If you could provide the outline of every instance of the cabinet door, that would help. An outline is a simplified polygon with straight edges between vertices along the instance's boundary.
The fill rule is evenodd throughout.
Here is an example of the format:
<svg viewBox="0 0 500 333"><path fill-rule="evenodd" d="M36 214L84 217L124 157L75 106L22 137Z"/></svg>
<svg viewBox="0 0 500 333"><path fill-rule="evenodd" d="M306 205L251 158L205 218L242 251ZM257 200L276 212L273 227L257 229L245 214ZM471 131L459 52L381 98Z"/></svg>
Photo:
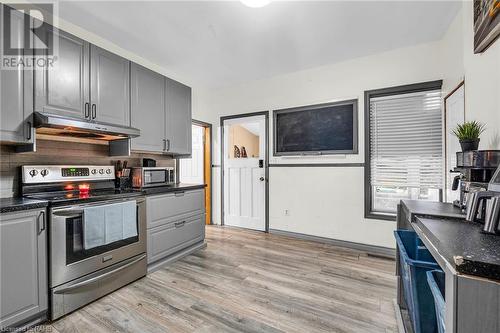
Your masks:
<svg viewBox="0 0 500 333"><path fill-rule="evenodd" d="M44 210L32 210L23 212L9 213L0 215L0 295L1 300L0 307L0 327L4 327L14 325L37 315L46 310L48 305L47 300L48 296L47 283L47 252L45 215Z"/></svg>
<svg viewBox="0 0 500 333"><path fill-rule="evenodd" d="M24 66L20 66L10 69L0 69L0 140L11 142L20 143L25 141L25 135L23 126L24 122L25 109L24 93L23 95L25 81L24 78ZM12 11L11 20L11 45L22 50L24 44L23 23L24 23L23 14L17 11ZM3 49L4 37L3 23L0 26L0 44ZM21 60L24 52L20 51L18 55L13 57L8 56L9 59ZM3 18L4 6L0 4L0 14Z"/></svg>
<svg viewBox="0 0 500 333"><path fill-rule="evenodd" d="M163 152L165 148L164 140L165 138L165 80L164 76L149 70L139 65L132 63L131 66L131 126L139 129L141 132L140 136L131 140L132 149L137 150L157 152Z"/></svg>
<svg viewBox="0 0 500 333"><path fill-rule="evenodd" d="M203 241L205 237L205 215L204 214L177 221L173 223L148 230L147 234L148 236L147 242L148 250L147 254L148 258L148 264L165 258L170 255L185 249L192 245Z"/></svg>
<svg viewBox="0 0 500 333"><path fill-rule="evenodd" d="M166 80L166 102L167 106L166 111L166 126L167 152L174 154L187 155L191 155L191 140L192 142L191 133L192 124L191 113L191 88L168 78Z"/></svg>
<svg viewBox="0 0 500 333"><path fill-rule="evenodd" d="M83 40L65 32L49 26L44 32L51 39L58 43L58 52L52 66L48 66L45 68L36 68L35 73L35 111L79 118L86 118L86 105L89 101L89 44ZM53 33L49 32L52 28Z"/></svg>
<svg viewBox="0 0 500 333"><path fill-rule="evenodd" d="M90 66L91 70L91 87L92 119L107 123L126 126L130 126L130 101L129 97L130 81L130 62L119 56L91 44L91 62Z"/></svg>
<svg viewBox="0 0 500 333"><path fill-rule="evenodd" d="M147 214L147 229L152 228L170 223L191 216L203 214L205 213L204 201L205 195L203 188L198 190L181 191L158 195L148 196L146 200Z"/></svg>

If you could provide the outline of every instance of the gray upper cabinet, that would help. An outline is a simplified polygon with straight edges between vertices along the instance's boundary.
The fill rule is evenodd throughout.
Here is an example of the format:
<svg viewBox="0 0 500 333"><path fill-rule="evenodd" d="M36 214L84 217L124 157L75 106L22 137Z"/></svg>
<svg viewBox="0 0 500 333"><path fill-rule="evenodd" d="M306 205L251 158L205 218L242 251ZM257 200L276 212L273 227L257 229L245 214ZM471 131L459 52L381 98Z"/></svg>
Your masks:
<svg viewBox="0 0 500 333"><path fill-rule="evenodd" d="M192 115L191 114L191 88L171 79L167 78L166 81L166 126L167 152L169 153L181 155L191 155L192 146L191 143L192 139L191 132Z"/></svg>
<svg viewBox="0 0 500 333"><path fill-rule="evenodd" d="M28 320L32 320L38 316L43 318L48 307L47 256L47 244L45 210L31 210L0 215L0 295L1 300L0 307L0 327L16 326Z"/></svg>
<svg viewBox="0 0 500 333"><path fill-rule="evenodd" d="M54 29L54 34L49 34L49 27L45 32L51 38L57 39L58 49L57 60L53 62L53 66L46 68L37 68L35 71L35 111L81 118L88 116L88 111L85 104L89 102L89 43L81 39L60 30Z"/></svg>
<svg viewBox="0 0 500 333"><path fill-rule="evenodd" d="M137 128L141 131L141 135L131 140L132 149L136 150L156 152L163 152L165 148L165 78L161 75L132 62L131 67L131 126Z"/></svg>
<svg viewBox="0 0 500 333"><path fill-rule="evenodd" d="M25 120L31 116L33 99L31 94L24 94L25 85L32 91L32 70L23 66L19 66L14 69L0 69L0 141L19 143L24 143L29 141L32 137L32 129ZM15 46L22 50L24 42L23 14L19 12L15 11L11 21L11 45ZM4 38L3 23L0 27L0 44L3 48ZM21 51L13 58L20 59L26 54ZM0 4L0 15L3 17L4 6Z"/></svg>
<svg viewBox="0 0 500 333"><path fill-rule="evenodd" d="M91 117L96 120L108 123L126 126L130 126L130 100L129 96L130 82L130 62L126 59L91 44L90 54L91 82Z"/></svg>

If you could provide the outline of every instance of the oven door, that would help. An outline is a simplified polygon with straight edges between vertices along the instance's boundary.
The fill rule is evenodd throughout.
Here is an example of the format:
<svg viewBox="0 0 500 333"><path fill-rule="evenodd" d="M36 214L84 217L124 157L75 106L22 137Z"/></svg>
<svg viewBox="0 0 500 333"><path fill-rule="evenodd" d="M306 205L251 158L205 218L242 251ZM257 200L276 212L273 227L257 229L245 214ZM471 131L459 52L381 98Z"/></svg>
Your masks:
<svg viewBox="0 0 500 333"><path fill-rule="evenodd" d="M50 210L50 279L50 287L52 288L94 272L146 252L146 221L145 200L142 196L134 199L111 200L103 202L55 208ZM83 213L85 208L136 200L137 214L137 236L118 241L86 250L83 245Z"/></svg>

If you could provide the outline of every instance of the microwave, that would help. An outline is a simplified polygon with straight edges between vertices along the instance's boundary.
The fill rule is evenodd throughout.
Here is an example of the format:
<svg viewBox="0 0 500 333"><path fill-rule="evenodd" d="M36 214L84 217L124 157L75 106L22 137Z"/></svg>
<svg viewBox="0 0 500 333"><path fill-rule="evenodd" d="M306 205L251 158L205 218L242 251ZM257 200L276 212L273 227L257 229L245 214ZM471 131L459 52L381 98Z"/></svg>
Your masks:
<svg viewBox="0 0 500 333"><path fill-rule="evenodd" d="M171 185L175 183L175 172L173 167L137 167L132 169L132 184L134 188L143 188L159 186Z"/></svg>

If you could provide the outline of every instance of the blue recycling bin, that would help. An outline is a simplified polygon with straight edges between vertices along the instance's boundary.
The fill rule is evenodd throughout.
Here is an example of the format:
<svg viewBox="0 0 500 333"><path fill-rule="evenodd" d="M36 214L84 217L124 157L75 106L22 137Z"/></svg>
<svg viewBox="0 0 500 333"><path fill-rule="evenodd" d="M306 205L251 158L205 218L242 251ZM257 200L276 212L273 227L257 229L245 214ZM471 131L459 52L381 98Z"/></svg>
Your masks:
<svg viewBox="0 0 500 333"><path fill-rule="evenodd" d="M437 324L439 333L445 333L445 273L440 270L434 270L432 271L427 271L427 280L432 294L434 299L435 308Z"/></svg>
<svg viewBox="0 0 500 333"><path fill-rule="evenodd" d="M415 333L438 333L435 308L434 303L434 299L427 280L427 271L438 270L439 266L435 261L430 253L414 231L404 230L396 230L394 233L399 250L399 262L401 275L403 283L404 296L408 309L409 314L413 327Z"/></svg>

